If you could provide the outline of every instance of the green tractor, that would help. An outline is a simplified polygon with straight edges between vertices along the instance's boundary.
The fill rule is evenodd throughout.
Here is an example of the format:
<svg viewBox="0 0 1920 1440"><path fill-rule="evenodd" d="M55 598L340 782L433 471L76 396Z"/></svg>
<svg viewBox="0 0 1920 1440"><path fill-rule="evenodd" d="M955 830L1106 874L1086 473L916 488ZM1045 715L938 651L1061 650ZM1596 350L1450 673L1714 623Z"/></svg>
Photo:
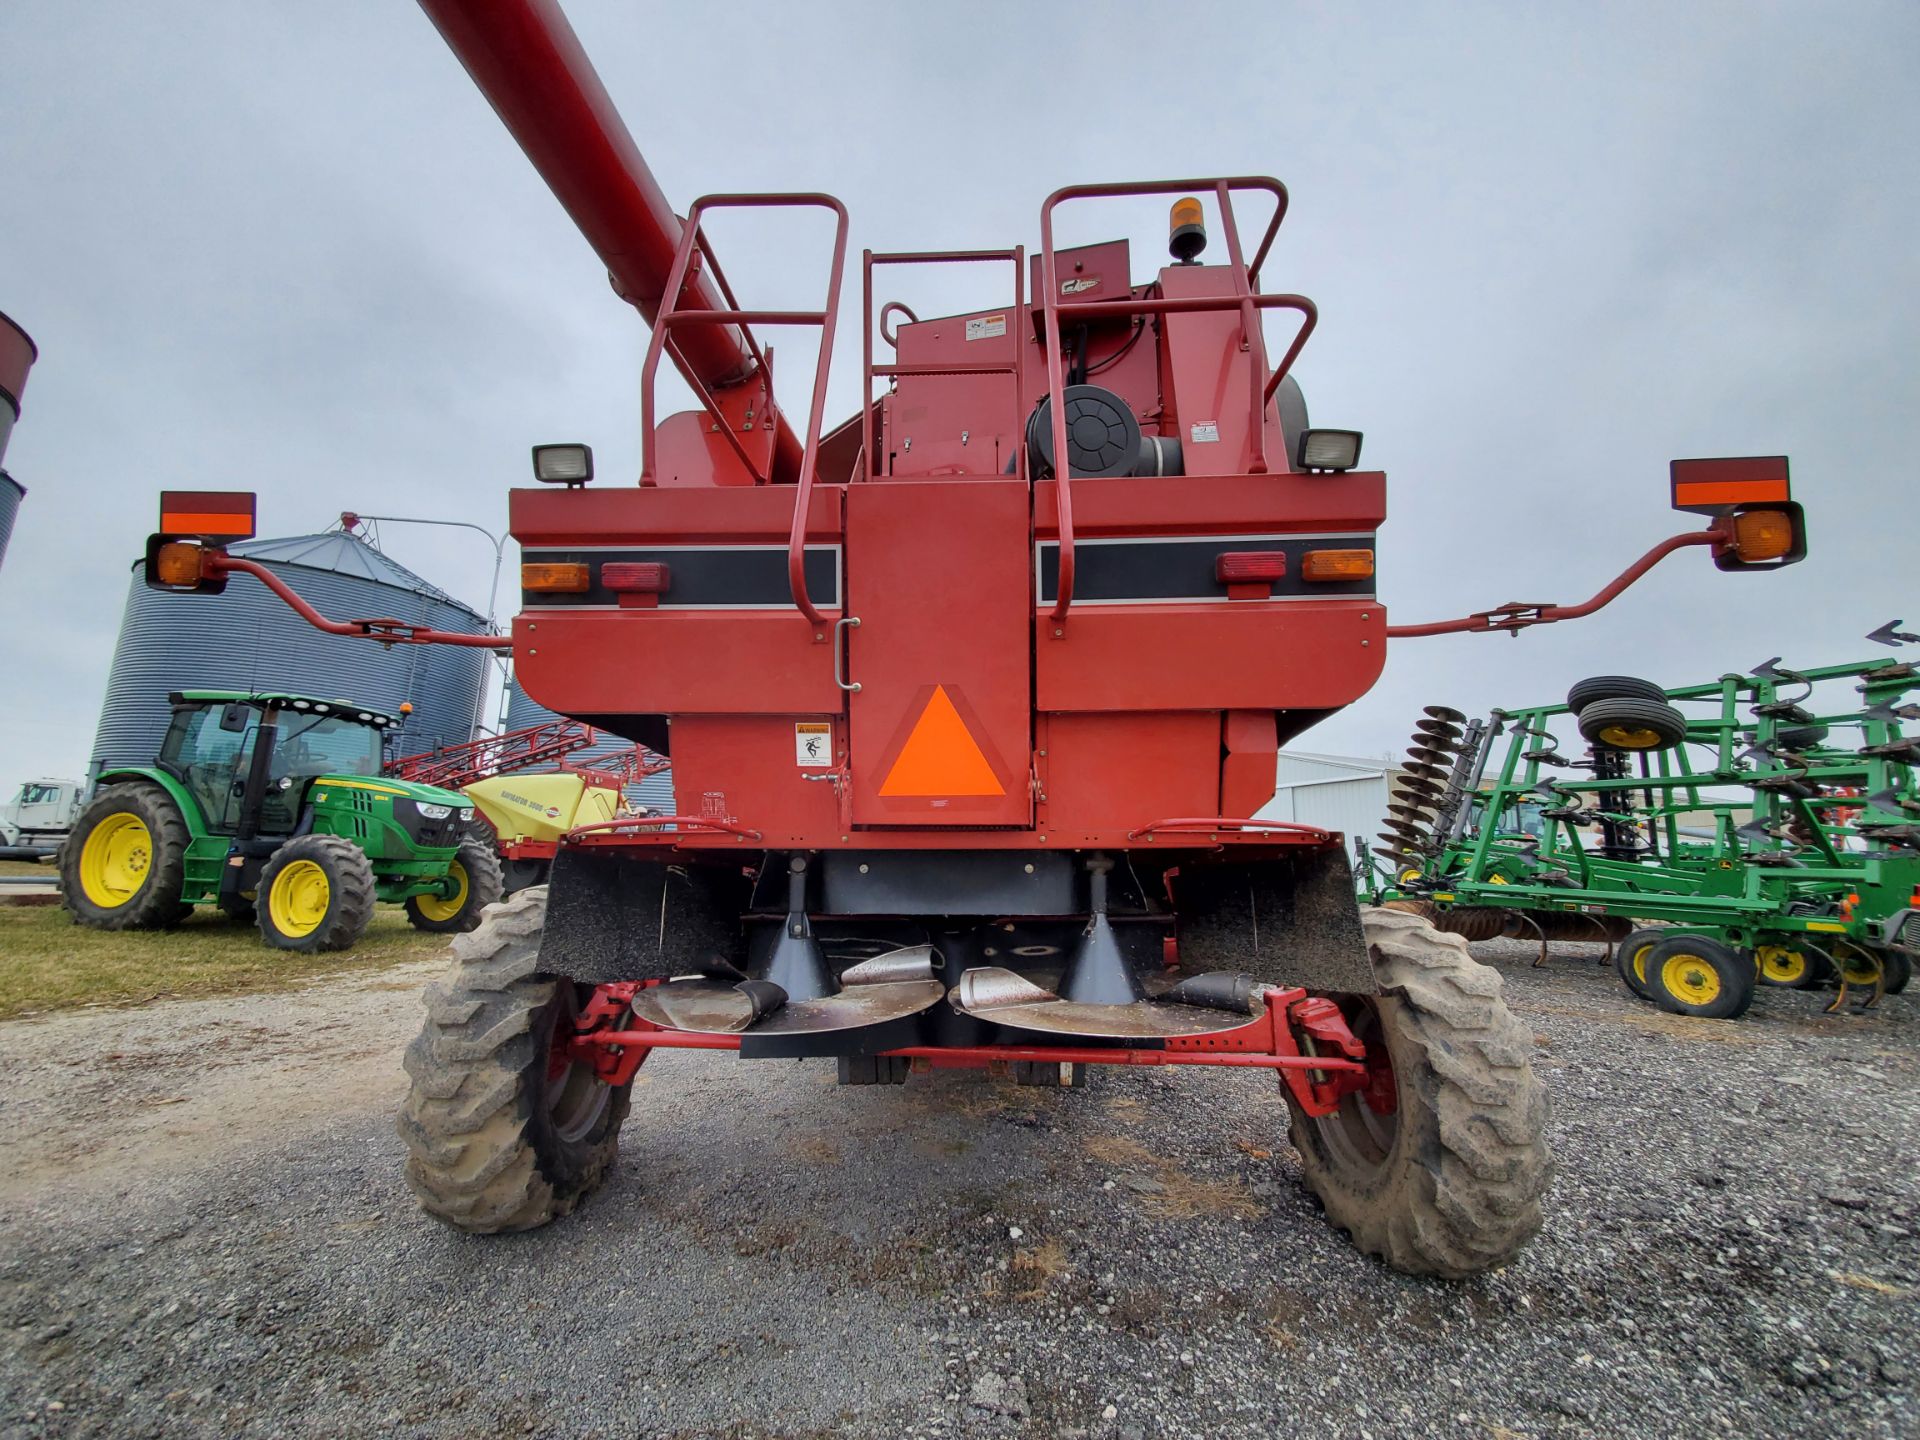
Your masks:
<svg viewBox="0 0 1920 1440"><path fill-rule="evenodd" d="M504 886L493 847L468 833L474 813L465 795L382 777L382 738L395 718L348 702L285 694L189 691L170 694L173 717L154 766L107 769L60 852L64 900L78 923L107 930L171 928L202 904L215 904L239 922L256 923L266 944L302 953L352 946L371 921L374 901L404 902L410 923L429 933L470 931Z"/></svg>

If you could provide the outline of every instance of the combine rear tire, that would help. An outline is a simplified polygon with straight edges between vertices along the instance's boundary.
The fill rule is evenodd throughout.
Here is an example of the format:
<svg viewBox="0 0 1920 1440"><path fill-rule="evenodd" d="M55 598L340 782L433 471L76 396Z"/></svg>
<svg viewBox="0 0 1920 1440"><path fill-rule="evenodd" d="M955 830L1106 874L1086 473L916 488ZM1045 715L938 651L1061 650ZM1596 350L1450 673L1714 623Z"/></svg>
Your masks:
<svg viewBox="0 0 1920 1440"><path fill-rule="evenodd" d="M1743 1015L1750 1006L1757 986L1755 960L1703 935L1685 934L1667 937L1646 953L1645 971L1656 1004L1671 1013L1701 1018L1732 1019Z"/></svg>
<svg viewBox="0 0 1920 1440"><path fill-rule="evenodd" d="M1301 1155L1304 1180L1335 1224L1349 1231L1358 1247L1406 1273L1462 1278L1504 1265L1514 1258L1541 1226L1540 1199L1551 1177L1552 1163L1544 1135L1548 1097L1530 1068L1532 1038L1504 1006L1498 972L1473 961L1463 941L1403 912L1363 908L1362 917L1382 996L1354 998L1343 1007L1355 1032L1375 1055L1391 1062L1398 1099L1392 1114L1378 1114L1361 1095L1347 1095L1336 1113L1321 1119L1294 1112L1290 1137Z"/></svg>
<svg viewBox="0 0 1920 1440"><path fill-rule="evenodd" d="M556 1050L555 1037L567 1035L590 987L538 973L538 953L548 891L536 886L491 909L476 930L453 941L453 973L426 992L427 1022L404 1056L412 1087L397 1126L409 1149L406 1179L428 1213L463 1231L487 1233L533 1229L569 1212L602 1183L616 1153L618 1133L628 1110L630 1086L613 1088Z"/></svg>
<svg viewBox="0 0 1920 1440"><path fill-rule="evenodd" d="M364 851L342 836L309 834L292 838L275 851L261 872L256 889L257 922L263 939L271 947L303 953L347 949L361 937L371 920L375 901L375 881L370 861Z"/></svg>
<svg viewBox="0 0 1920 1440"><path fill-rule="evenodd" d="M64 901L78 923L105 930L172 928L193 912L182 900L185 854L191 839L186 824L171 796L155 783L126 783L106 787L81 813L61 849L58 860Z"/></svg>
<svg viewBox="0 0 1920 1440"><path fill-rule="evenodd" d="M475 839L462 840L456 857L449 863L449 873L456 885L452 896L419 895L408 898L404 906L410 925L428 933L466 933L479 925L483 908L502 899L504 882L500 860L492 846Z"/></svg>
<svg viewBox="0 0 1920 1440"><path fill-rule="evenodd" d="M1664 701L1620 698L1592 702L1578 713L1577 727L1583 738L1595 744L1618 750L1643 752L1671 748L1686 739L1687 723L1684 713Z"/></svg>

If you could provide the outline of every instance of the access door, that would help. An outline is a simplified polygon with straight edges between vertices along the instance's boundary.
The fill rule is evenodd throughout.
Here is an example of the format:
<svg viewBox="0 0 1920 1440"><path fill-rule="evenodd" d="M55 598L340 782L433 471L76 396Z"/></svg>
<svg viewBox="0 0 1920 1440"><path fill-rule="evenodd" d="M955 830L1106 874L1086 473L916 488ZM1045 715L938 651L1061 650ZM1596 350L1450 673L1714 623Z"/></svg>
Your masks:
<svg viewBox="0 0 1920 1440"><path fill-rule="evenodd" d="M1032 823L1029 492L1024 482L971 479L854 483L846 493L847 613L861 622L846 635L848 678L858 687L849 695L854 824L864 826L1028 826Z"/></svg>

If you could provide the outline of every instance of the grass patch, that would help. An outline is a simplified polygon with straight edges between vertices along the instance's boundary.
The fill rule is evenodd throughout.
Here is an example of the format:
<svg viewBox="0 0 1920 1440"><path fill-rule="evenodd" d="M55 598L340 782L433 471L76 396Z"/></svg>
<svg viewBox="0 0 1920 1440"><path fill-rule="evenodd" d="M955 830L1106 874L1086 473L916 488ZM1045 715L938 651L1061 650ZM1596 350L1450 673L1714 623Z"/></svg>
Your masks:
<svg viewBox="0 0 1920 1440"><path fill-rule="evenodd" d="M0 1018L92 1003L137 1004L151 999L269 990L288 987L320 975L351 969L379 968L437 957L447 949L448 937L413 931L400 907L382 905L360 941L349 950L308 956L263 945L256 928L235 924L213 907L202 907L176 930L107 932L76 925L62 907L0 907Z"/></svg>
<svg viewBox="0 0 1920 1440"><path fill-rule="evenodd" d="M31 875L44 878L52 882L58 882L58 866L51 859L45 862L9 859L0 861L0 875Z"/></svg>

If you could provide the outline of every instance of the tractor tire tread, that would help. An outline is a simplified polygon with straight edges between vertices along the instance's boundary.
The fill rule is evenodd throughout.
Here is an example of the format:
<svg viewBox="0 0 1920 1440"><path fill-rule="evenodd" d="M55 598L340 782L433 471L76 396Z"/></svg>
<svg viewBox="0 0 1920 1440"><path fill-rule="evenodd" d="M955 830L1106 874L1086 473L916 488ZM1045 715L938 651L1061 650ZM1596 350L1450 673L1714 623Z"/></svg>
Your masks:
<svg viewBox="0 0 1920 1440"><path fill-rule="evenodd" d="M56 857L64 903L78 923L109 931L136 929L163 930L175 928L193 913L194 907L179 899L185 883L185 858L192 836L171 794L153 781L132 781L108 786L100 791L75 820ZM131 903L104 911L86 899L79 877L80 856L86 839L97 823L96 817L118 810L129 810L146 825L155 849L146 881Z"/></svg>
<svg viewBox="0 0 1920 1440"><path fill-rule="evenodd" d="M1464 939L1436 930L1417 914L1368 908L1361 915L1381 988L1380 1022L1426 1061L1401 1082L1401 1103L1417 1105L1426 1113L1407 1122L1420 1128L1419 1143L1407 1145L1405 1133L1386 1163L1399 1171L1378 1194L1362 1194L1346 1185L1316 1145L1312 1119L1294 1113L1292 1140L1302 1156L1306 1182L1333 1220L1349 1232L1358 1246L1404 1272L1462 1278L1509 1262L1541 1227L1541 1199L1552 1178L1553 1162L1545 1137L1548 1107L1545 1089L1531 1071L1532 1038L1505 1007L1499 974L1473 960Z"/></svg>
<svg viewBox="0 0 1920 1440"><path fill-rule="evenodd" d="M428 989L424 1029L408 1046L403 1065L412 1083L396 1126L409 1151L405 1177L425 1210L458 1229L477 1234L530 1230L562 1217L601 1184L614 1159L629 1091L614 1091L605 1123L566 1154L537 1121L531 1076L543 1074L552 1012L562 981L537 973L538 943L545 913L546 887L532 887L488 908L477 929L457 935L451 947L453 967L449 977Z"/></svg>
<svg viewBox="0 0 1920 1440"><path fill-rule="evenodd" d="M373 919L377 889L372 864L364 849L342 835L308 834L293 837L276 849L259 875L255 920L264 941L270 946L303 954L343 950L358 942ZM289 937L274 929L269 894L284 865L302 859L314 861L326 872L330 891L329 909L321 923L305 936Z"/></svg>

